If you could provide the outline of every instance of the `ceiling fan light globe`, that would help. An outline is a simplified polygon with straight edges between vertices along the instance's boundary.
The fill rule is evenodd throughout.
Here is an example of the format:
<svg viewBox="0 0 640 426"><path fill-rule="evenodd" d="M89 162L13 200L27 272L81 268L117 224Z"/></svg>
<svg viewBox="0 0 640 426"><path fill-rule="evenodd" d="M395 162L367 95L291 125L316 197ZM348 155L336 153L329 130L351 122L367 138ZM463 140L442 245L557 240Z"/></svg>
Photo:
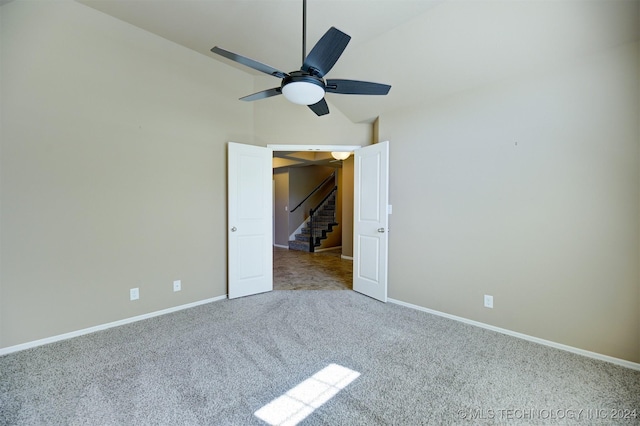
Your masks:
<svg viewBox="0 0 640 426"><path fill-rule="evenodd" d="M323 98L325 93L324 88L317 84L305 81L300 81L296 82L291 82L282 87L282 93L286 99L293 103L303 105L313 105L317 103Z"/></svg>

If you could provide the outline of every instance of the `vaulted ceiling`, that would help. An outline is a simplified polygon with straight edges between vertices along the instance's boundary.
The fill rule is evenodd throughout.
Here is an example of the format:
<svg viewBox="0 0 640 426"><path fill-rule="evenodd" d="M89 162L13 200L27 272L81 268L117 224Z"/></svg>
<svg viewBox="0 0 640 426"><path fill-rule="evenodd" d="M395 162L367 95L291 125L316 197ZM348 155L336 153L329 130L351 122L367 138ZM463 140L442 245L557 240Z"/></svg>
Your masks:
<svg viewBox="0 0 640 426"><path fill-rule="evenodd" d="M390 95L381 97L368 97L327 94L331 108L337 108L354 122L370 121L387 111L438 101L447 97L531 72L538 72L607 48L639 39L640 14L637 0L603 0L589 1L551 0L547 1L511 0L308 0L307 37L307 52L330 26L334 26L351 36L352 40L336 65L326 77L368 80L392 85ZM288 72L299 68L302 61L302 0L76 0L82 3L236 68L238 72L257 73L211 53L210 48L216 45ZM280 81L274 78L262 88L263 79L257 79L256 91L278 86ZM239 88L237 98L248 94Z"/></svg>

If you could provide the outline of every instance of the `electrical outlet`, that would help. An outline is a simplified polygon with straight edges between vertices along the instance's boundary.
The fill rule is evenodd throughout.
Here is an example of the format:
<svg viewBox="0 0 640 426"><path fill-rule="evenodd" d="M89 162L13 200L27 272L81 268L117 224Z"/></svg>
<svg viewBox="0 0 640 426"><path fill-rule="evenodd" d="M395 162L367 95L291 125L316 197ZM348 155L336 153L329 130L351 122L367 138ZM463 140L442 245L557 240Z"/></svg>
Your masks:
<svg viewBox="0 0 640 426"><path fill-rule="evenodd" d="M130 289L130 299L131 301L140 299L139 298L139 288L134 288Z"/></svg>
<svg viewBox="0 0 640 426"><path fill-rule="evenodd" d="M489 295L484 295L484 307L489 308L493 308L493 296Z"/></svg>
<svg viewBox="0 0 640 426"><path fill-rule="evenodd" d="M173 281L173 291L176 292L181 291L181 280L177 280Z"/></svg>

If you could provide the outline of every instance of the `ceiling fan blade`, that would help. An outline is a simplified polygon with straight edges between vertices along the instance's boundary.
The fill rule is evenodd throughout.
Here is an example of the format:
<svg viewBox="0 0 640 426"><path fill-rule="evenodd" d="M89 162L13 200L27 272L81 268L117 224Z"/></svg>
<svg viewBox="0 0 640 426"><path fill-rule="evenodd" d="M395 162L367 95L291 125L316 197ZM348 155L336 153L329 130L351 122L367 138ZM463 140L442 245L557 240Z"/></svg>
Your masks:
<svg viewBox="0 0 640 426"><path fill-rule="evenodd" d="M329 114L329 109L327 104L324 98L315 104L307 106L317 115L320 116L324 115Z"/></svg>
<svg viewBox="0 0 640 426"><path fill-rule="evenodd" d="M274 88L258 92L244 97L240 98L240 100L245 101L253 101L279 95L283 92L282 91L280 87L275 87L277 88Z"/></svg>
<svg viewBox="0 0 640 426"><path fill-rule="evenodd" d="M212 52L251 68L253 69L278 78L283 78L289 75L270 66L240 55L234 53L215 46L211 50Z"/></svg>
<svg viewBox="0 0 640 426"><path fill-rule="evenodd" d="M313 48L304 61L301 70L322 77L329 72L345 49L351 38L351 37L332 26L320 39Z"/></svg>
<svg viewBox="0 0 640 426"><path fill-rule="evenodd" d="M326 86L325 91L328 93L347 94L370 95L387 95L391 87L390 85L363 81L339 79L328 79L326 82Z"/></svg>

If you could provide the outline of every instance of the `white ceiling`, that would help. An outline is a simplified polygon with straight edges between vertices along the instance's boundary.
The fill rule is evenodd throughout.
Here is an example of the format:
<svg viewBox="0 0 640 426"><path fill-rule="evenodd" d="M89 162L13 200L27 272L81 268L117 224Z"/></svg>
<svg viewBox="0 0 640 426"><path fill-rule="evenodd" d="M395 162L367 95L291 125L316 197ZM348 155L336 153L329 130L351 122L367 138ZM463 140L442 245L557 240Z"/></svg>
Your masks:
<svg viewBox="0 0 640 426"><path fill-rule="evenodd" d="M490 0L308 0L307 29L307 53L329 27L334 26L350 35L353 39L327 78L345 78L373 81L393 85L389 96L369 97L327 94L331 108L338 108L354 122L369 121L386 111L437 101L452 95L527 73L548 69L610 47L640 39L640 9L638 0ZM302 0L76 0L82 3L210 57L237 67L239 72L258 73L213 54L209 50L216 45L288 72L299 68L302 61ZM262 78L256 91L278 86L280 81L274 78L262 88ZM250 94L239 91L238 97Z"/></svg>

